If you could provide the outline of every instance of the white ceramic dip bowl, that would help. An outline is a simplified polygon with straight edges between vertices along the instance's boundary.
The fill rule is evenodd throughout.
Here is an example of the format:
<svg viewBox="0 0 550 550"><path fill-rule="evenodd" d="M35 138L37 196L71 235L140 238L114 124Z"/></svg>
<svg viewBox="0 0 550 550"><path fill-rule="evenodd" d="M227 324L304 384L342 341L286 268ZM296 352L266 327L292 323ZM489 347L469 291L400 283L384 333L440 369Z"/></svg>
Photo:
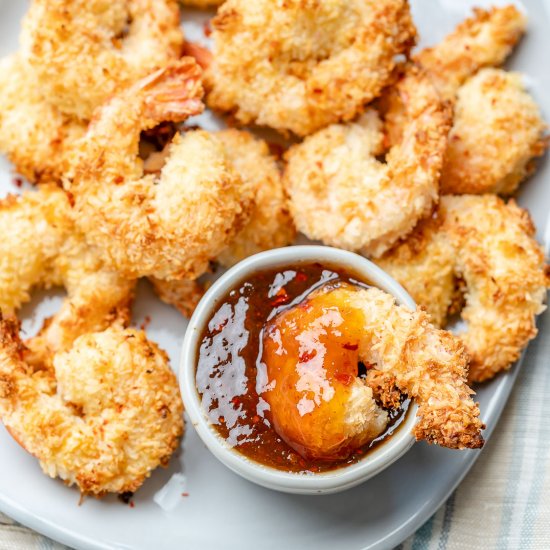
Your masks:
<svg viewBox="0 0 550 550"><path fill-rule="evenodd" d="M338 492L355 486L378 474L402 456L412 445L414 441L412 430L416 420L417 406L412 402L401 425L393 434L368 452L365 457L353 464L340 467L331 471L319 473L305 473L287 472L264 465L243 455L224 438L211 423L201 403L201 399L196 384L196 371L201 336L218 304L232 288L236 288L249 277L261 271L285 267L294 267L315 262L332 267L341 268L394 296L397 303L416 310L416 304L403 287L375 264L359 255L339 249L322 246L292 246L260 253L243 260L221 276L206 293L198 305L189 323L183 344L180 368L180 385L186 410L198 434L211 452L230 469L250 481L271 489L298 494L324 494Z"/></svg>

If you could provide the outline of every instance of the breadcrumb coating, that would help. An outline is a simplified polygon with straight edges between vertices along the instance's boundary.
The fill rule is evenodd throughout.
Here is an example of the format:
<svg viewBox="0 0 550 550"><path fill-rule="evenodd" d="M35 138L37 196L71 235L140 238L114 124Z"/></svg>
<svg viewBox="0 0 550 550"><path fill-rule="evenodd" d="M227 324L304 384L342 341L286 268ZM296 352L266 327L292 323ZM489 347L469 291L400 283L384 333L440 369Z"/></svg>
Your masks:
<svg viewBox="0 0 550 550"><path fill-rule="evenodd" d="M396 95L403 98L404 122L400 137L388 151L384 163L377 158L384 150L384 136L381 122L376 112L370 109L354 123L330 126L305 139L303 143L292 146L286 154L285 185L290 198L290 210L297 228L311 239L318 239L330 245L352 250L360 250L371 256L379 256L400 238L409 233L420 219L429 213L438 196L438 184L450 123L450 111L440 99L428 76L414 67L410 67L403 78L395 85Z"/></svg>
<svg viewBox="0 0 550 550"><path fill-rule="evenodd" d="M414 61L430 72L439 91L445 99L453 100L456 92L461 85L481 68L501 65L510 53L525 31L527 23L526 15L512 5L501 7L494 7L487 10L474 8L472 16L464 21L440 43L432 47L423 49L413 57Z"/></svg>
<svg viewBox="0 0 550 550"><path fill-rule="evenodd" d="M304 303L285 311L276 318L267 336L275 345L268 388L265 396L271 405L271 413L281 436L287 440L299 440L302 444L314 441L314 448L323 448L329 435L340 434L340 445L344 434L354 439L365 430L364 422L355 420L367 417L371 437L374 420L384 413L374 402L372 390L357 375L357 365L359 361L391 378L399 391L414 399L418 405L418 421L414 429L415 438L452 448L480 448L483 444L478 407L471 398L473 392L466 383L468 360L460 340L450 333L433 327L427 314L421 310L413 311L396 304L392 296L376 288L365 289L345 283L335 287L328 285L311 294ZM362 385L368 397L358 401L353 398L351 379L354 387ZM338 352L342 361L336 360L330 347L340 335L344 344ZM354 363L355 376L349 376L348 363ZM290 347L299 343L298 359ZM307 322L313 311L314 323ZM276 367L284 374L279 380ZM378 434L384 425L377 422Z"/></svg>
<svg viewBox="0 0 550 550"><path fill-rule="evenodd" d="M144 332L132 329L110 328L104 331L80 336L69 350L53 356L53 369L37 370L24 361L25 348L19 337L19 323L13 318L0 319L0 415L5 426L22 447L38 459L44 472L51 477L59 477L68 485L76 484L82 493L99 497L107 493L135 492L157 466L166 466L183 433L183 407L176 378L169 366L167 355L147 339Z"/></svg>
<svg viewBox="0 0 550 550"><path fill-rule="evenodd" d="M95 108L104 102L122 86L128 85L180 56L184 40L179 21L179 10L176 0L33 0L23 22L21 46L23 56L33 69L44 97L63 112L85 120L89 120Z"/></svg>
<svg viewBox="0 0 550 550"><path fill-rule="evenodd" d="M527 344L536 334L535 317L545 309L546 290L550 283L545 266L543 250L534 239L535 230L528 213L511 200L508 204L494 195L442 196L439 209L433 218L423 221L407 239L376 262L402 284L418 304L426 308L436 325L445 326L449 312L457 302L456 294L464 294L465 303L460 315L467 325L466 331L459 334L471 359L469 380L479 382L490 379L516 361Z"/></svg>
<svg viewBox="0 0 550 550"><path fill-rule="evenodd" d="M71 176L65 183L75 198L76 221L89 242L102 249L116 268L128 277L151 276L164 280L199 277L207 268L209 261L222 251L246 221L251 204L251 191L242 181L227 158L223 146L207 132L199 130L176 135L169 146L167 159L159 175L144 173L144 165L138 154L140 133L165 121L177 122L202 111L200 69L191 58L183 58L180 62L151 75L114 97L97 111L85 137L75 148L77 153Z"/></svg>
<svg viewBox="0 0 550 550"><path fill-rule="evenodd" d="M4 231L3 238L0 242L0 309L4 314L15 313L22 304L30 300L32 290L39 287L63 286L68 294L59 311L45 323L40 332L25 342L30 351L26 360L32 363L49 363L49 359L56 352L68 349L77 337L85 333L104 329L116 322L126 324L129 320L135 282L126 279L105 265L98 251L88 246L83 236L74 227L69 199L63 191L54 185L42 185L35 191L30 191L20 196L9 196L0 202L0 225Z"/></svg>
<svg viewBox="0 0 550 550"><path fill-rule="evenodd" d="M543 155L549 141L544 138L546 127L537 105L524 88L520 74L489 68L481 70L458 90L453 127L450 134L441 179L441 191L448 194L485 193L512 194L534 168L534 157Z"/></svg>
<svg viewBox="0 0 550 550"><path fill-rule="evenodd" d="M19 54L14 54L0 60L0 145L0 152L4 153L14 165L16 171L26 178L30 183L60 181L67 164L68 151L73 143L84 134L86 126L62 114L42 97L40 89L32 70L27 67Z"/></svg>
<svg viewBox="0 0 550 550"><path fill-rule="evenodd" d="M288 131L304 136L332 123L350 120L363 111L364 105L378 96L384 86L388 84L398 55L407 53L414 42L416 31L410 15L408 3L404 0L364 0L320 2L316 0L258 0L254 2L243 0L227 0L219 9L213 23L214 56L208 74L209 88L208 105L214 109L229 112L242 124L254 123L271 127L284 133Z"/></svg>
<svg viewBox="0 0 550 550"><path fill-rule="evenodd" d="M228 128L213 135L221 142L231 163L244 182L253 189L254 203L248 222L230 243L227 248L218 255L217 259L222 265L229 267L249 256L262 251L288 245L294 240L296 232L288 208L288 201L283 187L281 171L274 156L270 154L267 143L247 132Z"/></svg>

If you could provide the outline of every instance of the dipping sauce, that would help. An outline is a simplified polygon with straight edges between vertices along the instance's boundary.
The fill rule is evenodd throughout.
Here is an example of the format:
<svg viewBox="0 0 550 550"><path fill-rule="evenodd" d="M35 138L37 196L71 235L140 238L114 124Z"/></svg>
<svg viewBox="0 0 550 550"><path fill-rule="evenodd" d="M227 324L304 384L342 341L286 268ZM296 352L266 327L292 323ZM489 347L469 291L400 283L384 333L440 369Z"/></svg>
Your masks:
<svg viewBox="0 0 550 550"><path fill-rule="evenodd" d="M357 449L344 459L330 460L303 456L287 444L274 429L269 405L265 398L269 380L262 355L266 324L280 313L303 302L310 293L326 284L348 283L366 288L368 284L361 282L357 276L340 268L312 263L306 263L291 267L261 271L249 277L220 300L201 336L196 375L197 388L210 421L221 435L242 454L265 465L285 471L311 473L331 470L357 462L391 435L404 420L409 403L406 399L399 408L387 410L389 418L388 426L376 439ZM365 373L365 365L360 365L359 374Z"/></svg>

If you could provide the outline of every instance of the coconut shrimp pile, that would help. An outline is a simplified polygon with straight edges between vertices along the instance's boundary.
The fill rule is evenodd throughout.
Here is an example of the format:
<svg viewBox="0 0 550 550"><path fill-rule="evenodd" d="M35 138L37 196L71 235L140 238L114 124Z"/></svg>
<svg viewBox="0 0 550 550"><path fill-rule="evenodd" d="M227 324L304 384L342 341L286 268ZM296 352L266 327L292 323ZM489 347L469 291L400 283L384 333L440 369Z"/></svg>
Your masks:
<svg viewBox="0 0 550 550"><path fill-rule="evenodd" d="M365 361L372 365L364 379L353 375L352 400L343 402L340 431L324 448L296 431L294 420L281 410L279 428L286 440L316 456L340 456L344 449L372 439L385 429L389 409L407 395L419 404L416 438L454 448L481 447L480 416L467 383L486 381L509 368L536 333L536 316L543 310L550 277L529 214L507 197L526 186L548 144L546 124L524 76L502 67L526 30L527 16L512 6L476 10L439 44L417 49L418 35L407 0L302 1L188 0L32 0L22 23L19 49L0 60L0 150L12 164L14 171L34 187L0 200L0 417L15 439L39 460L45 472L92 495L135 491L157 466L165 466L183 434L183 404L166 355L144 332L130 328L132 303L137 280L146 277L160 299L190 317L214 274L256 253L310 239L359 253L378 262L406 287L422 309L411 313L375 289L334 288L307 298L331 309L343 308L356 321L345 326L358 341L350 365ZM20 332L21 310L37 289L64 288L67 293L58 311L32 336ZM211 49L185 41L180 4L213 11ZM323 319L301 319L291 328L291 314L277 319L278 330L311 327ZM201 114L210 108L227 126L212 132ZM458 314L464 320L456 337L445 329ZM390 325L392 338L381 339L381 317ZM327 410L309 420L312 427L321 426ZM271 396L274 412L280 398Z"/></svg>

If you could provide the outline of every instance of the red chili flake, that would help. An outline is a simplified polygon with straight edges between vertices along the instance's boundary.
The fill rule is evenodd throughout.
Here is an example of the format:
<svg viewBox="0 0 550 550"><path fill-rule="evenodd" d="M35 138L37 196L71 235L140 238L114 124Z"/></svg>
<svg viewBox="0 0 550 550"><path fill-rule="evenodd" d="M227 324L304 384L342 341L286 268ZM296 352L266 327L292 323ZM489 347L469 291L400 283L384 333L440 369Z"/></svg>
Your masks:
<svg viewBox="0 0 550 550"><path fill-rule="evenodd" d="M148 315L146 315L143 322L140 326L141 330L145 331L151 322L151 317Z"/></svg>
<svg viewBox="0 0 550 550"><path fill-rule="evenodd" d="M183 497L188 497L189 495L189 493L187 492L182 492L181 495Z"/></svg>
<svg viewBox="0 0 550 550"><path fill-rule="evenodd" d="M335 379L347 386L353 381L354 377L353 375L346 373L339 373L335 375Z"/></svg>
<svg viewBox="0 0 550 550"><path fill-rule="evenodd" d="M308 362L312 359L317 355L317 351L316 349L312 349L312 350L304 352L299 356L299 359L300 363L304 363Z"/></svg>
<svg viewBox="0 0 550 550"><path fill-rule="evenodd" d="M220 423L225 423L225 419L224 416L220 416L219 419Z"/></svg>
<svg viewBox="0 0 550 550"><path fill-rule="evenodd" d="M135 503L132 501L130 501L129 504L130 508L134 508L135 507Z"/></svg>
<svg viewBox="0 0 550 550"><path fill-rule="evenodd" d="M288 303L290 300L290 298L287 293L276 296L271 302L271 305L274 307Z"/></svg>
<svg viewBox="0 0 550 550"><path fill-rule="evenodd" d="M356 453L360 455L363 455L364 453L365 452L361 449L357 449Z"/></svg>
<svg viewBox="0 0 550 550"><path fill-rule="evenodd" d="M308 278L306 274L302 272L298 272L295 277L295 280L298 282L305 282L307 279Z"/></svg>
<svg viewBox="0 0 550 550"><path fill-rule="evenodd" d="M20 177L14 177L12 180L13 185L19 188L21 188L23 184L23 179Z"/></svg>
<svg viewBox="0 0 550 550"><path fill-rule="evenodd" d="M254 415L252 419L253 424L254 423L258 423L260 421L260 417L258 415Z"/></svg>
<svg viewBox="0 0 550 550"><path fill-rule="evenodd" d="M239 397L236 396L231 399L231 403L236 406L238 406L240 404L240 400Z"/></svg>
<svg viewBox="0 0 550 550"><path fill-rule="evenodd" d="M343 346L343 348L347 350L354 351L358 349L358 344L346 343Z"/></svg>
<svg viewBox="0 0 550 550"><path fill-rule="evenodd" d="M212 32L212 28L209 20L207 21L205 21L203 25L203 31L205 36L207 37L211 36Z"/></svg>
<svg viewBox="0 0 550 550"><path fill-rule="evenodd" d="M114 178L114 183L116 184L120 184L124 182L124 177L119 175Z"/></svg>

